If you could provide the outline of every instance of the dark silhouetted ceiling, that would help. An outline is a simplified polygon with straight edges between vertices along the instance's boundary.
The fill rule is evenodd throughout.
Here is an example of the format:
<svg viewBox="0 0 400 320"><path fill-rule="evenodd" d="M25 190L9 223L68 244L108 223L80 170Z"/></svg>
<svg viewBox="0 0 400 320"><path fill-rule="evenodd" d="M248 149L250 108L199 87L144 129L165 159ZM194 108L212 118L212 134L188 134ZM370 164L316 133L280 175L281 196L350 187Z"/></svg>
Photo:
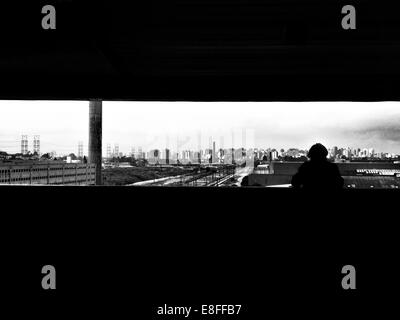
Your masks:
<svg viewBox="0 0 400 320"><path fill-rule="evenodd" d="M0 32L2 47L0 51L0 99L96 99L119 100L252 100L256 101L291 100L399 100L400 52L400 24L397 7L390 2L360 1L354 4L357 10L357 29L344 31L341 27L341 8L347 1L249 0L93 1L38 1L32 0L3 6L0 21ZM41 6L52 3L57 9L57 30L43 30L41 26Z"/></svg>

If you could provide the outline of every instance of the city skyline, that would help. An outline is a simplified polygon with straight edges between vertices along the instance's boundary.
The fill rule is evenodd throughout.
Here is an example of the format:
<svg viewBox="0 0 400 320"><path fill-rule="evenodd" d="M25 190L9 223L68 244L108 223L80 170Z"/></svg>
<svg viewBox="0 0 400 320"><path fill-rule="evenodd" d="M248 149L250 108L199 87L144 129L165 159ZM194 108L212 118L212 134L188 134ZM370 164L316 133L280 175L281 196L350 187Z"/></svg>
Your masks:
<svg viewBox="0 0 400 320"><path fill-rule="evenodd" d="M222 149L224 152L228 152L233 148L218 146L215 141L212 141L212 146L207 148L195 149L188 149L174 150L173 148L159 147L147 150L140 146L132 146L129 152L120 152L118 143L113 145L107 144L106 152L105 156L103 151L103 157L105 158L122 157L120 156L128 157L145 158L154 151L160 152L161 155L167 152L169 153L171 158L181 157L185 153L199 153L205 156L209 151L214 154L219 153ZM373 158L400 157L400 154L382 151L378 152L373 148L357 147L352 148L340 146L326 146L328 150L328 157L334 157L343 155L349 158L364 158L368 157ZM73 153L76 157L81 158L88 155L84 150L84 146L82 141L79 141L77 147L77 152L72 152L64 154L59 153L55 150L46 150L43 152L40 151L40 136L35 135L32 146L33 150L29 147L28 136L24 135L21 138L21 152L11 153L9 154L35 155L33 154L42 155L46 153L52 154L55 156L67 156ZM232 150L236 151L244 150L245 151L262 152L266 154L269 152L276 152L279 156L293 154L293 151L297 151L301 155L306 155L308 148L303 149L294 147L286 149L280 148L262 147L258 148L250 147L239 147Z"/></svg>
<svg viewBox="0 0 400 320"><path fill-rule="evenodd" d="M223 141L223 148L230 148L234 139L233 148L243 147L286 149L291 148L308 149L312 144L319 142L329 147L374 148L376 152L400 153L400 108L398 103L390 102L368 103L345 102L261 103L211 103L167 102L104 102L103 131L103 155L106 155L107 144L118 144L121 152L127 155L134 146L148 150L165 148L195 150L199 149L199 140L202 149L208 148L210 136L220 148ZM12 153L20 152L21 135L27 135L29 139L29 149L33 149L33 136L40 135L42 152L56 151L61 154L78 153L78 143L82 142L86 154L88 130L88 110L86 101L1 101L0 106L0 150ZM246 147L243 143L243 130L246 131Z"/></svg>

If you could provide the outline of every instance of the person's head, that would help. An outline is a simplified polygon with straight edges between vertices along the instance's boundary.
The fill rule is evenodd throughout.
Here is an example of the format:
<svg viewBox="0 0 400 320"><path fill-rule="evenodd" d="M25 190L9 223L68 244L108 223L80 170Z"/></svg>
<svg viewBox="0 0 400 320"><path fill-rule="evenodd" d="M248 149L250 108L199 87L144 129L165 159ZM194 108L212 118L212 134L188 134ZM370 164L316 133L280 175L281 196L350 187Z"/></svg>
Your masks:
<svg viewBox="0 0 400 320"><path fill-rule="evenodd" d="M315 161L319 161L326 160L328 154L328 150L322 144L318 143L316 144L314 144L310 149L307 156L312 160Z"/></svg>

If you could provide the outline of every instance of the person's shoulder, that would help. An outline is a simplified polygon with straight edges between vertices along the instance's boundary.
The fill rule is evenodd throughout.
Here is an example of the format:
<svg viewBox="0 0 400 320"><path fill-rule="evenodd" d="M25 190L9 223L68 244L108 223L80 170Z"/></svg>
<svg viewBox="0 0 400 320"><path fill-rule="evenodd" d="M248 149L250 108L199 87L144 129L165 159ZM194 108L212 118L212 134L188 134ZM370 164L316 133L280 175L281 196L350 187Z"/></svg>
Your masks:
<svg viewBox="0 0 400 320"><path fill-rule="evenodd" d="M333 171L338 171L339 169L337 164L333 162L329 162L331 161L327 162L328 168Z"/></svg>
<svg viewBox="0 0 400 320"><path fill-rule="evenodd" d="M299 170L306 170L312 166L311 162L310 161L306 161L304 162L300 165Z"/></svg>

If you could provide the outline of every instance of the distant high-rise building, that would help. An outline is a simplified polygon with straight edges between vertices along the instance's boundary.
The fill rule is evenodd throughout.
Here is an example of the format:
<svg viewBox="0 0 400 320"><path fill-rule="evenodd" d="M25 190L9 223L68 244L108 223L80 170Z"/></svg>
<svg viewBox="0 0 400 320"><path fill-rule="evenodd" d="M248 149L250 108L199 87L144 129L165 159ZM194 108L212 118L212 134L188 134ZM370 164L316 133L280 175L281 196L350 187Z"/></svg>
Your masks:
<svg viewBox="0 0 400 320"><path fill-rule="evenodd" d="M213 141L212 137L209 137L209 145L208 143L209 156L210 162L212 159L212 151Z"/></svg>
<svg viewBox="0 0 400 320"><path fill-rule="evenodd" d="M198 132L197 137L197 152L198 150L197 158L196 162L199 163L201 163L201 156L202 140L201 134L202 133Z"/></svg>
<svg viewBox="0 0 400 320"><path fill-rule="evenodd" d="M167 147L167 149L165 149L165 163L168 164L170 163L170 151Z"/></svg>
<svg viewBox="0 0 400 320"><path fill-rule="evenodd" d="M351 155L351 151L349 147L348 149L344 149L343 152L343 156L347 158L349 158Z"/></svg>
<svg viewBox="0 0 400 320"><path fill-rule="evenodd" d="M372 148L371 147L368 151L368 157L374 157L375 153L375 150Z"/></svg>
<svg viewBox="0 0 400 320"><path fill-rule="evenodd" d="M114 149L113 156L118 157L119 155L119 144L117 143L115 144L114 145Z"/></svg>
<svg viewBox="0 0 400 320"><path fill-rule="evenodd" d="M155 164L159 163L160 159L160 151L157 149L153 149L148 152L148 160L150 164Z"/></svg>
<svg viewBox="0 0 400 320"><path fill-rule="evenodd" d="M212 158L212 162L216 162L216 146L215 141L213 141Z"/></svg>
<svg viewBox="0 0 400 320"><path fill-rule="evenodd" d="M28 153L28 136L26 135L22 135L21 142L21 154L23 154L24 155Z"/></svg>
<svg viewBox="0 0 400 320"><path fill-rule="evenodd" d="M142 151L142 147L137 147L139 148L133 147L131 149L131 156L135 158L136 159L144 159L144 156Z"/></svg>
<svg viewBox="0 0 400 320"><path fill-rule="evenodd" d="M352 151L350 147L348 147L347 150L348 158L351 158L352 156Z"/></svg>
<svg viewBox="0 0 400 320"><path fill-rule="evenodd" d="M272 152L271 150L271 160L273 161L278 159L279 155L277 150L273 150Z"/></svg>
<svg viewBox="0 0 400 320"><path fill-rule="evenodd" d="M336 146L334 146L332 150L332 157L335 158L338 156L338 147Z"/></svg>
<svg viewBox="0 0 400 320"><path fill-rule="evenodd" d="M231 163L234 164L235 162L235 150L233 146L230 150L231 154Z"/></svg>
<svg viewBox="0 0 400 320"><path fill-rule="evenodd" d="M221 147L218 152L218 154L217 161L222 162L223 162L223 161L225 157L225 153L223 149Z"/></svg>
<svg viewBox="0 0 400 320"><path fill-rule="evenodd" d="M145 155L144 155L142 147L139 146L138 149L137 155L138 154L137 158L140 159L144 159L145 157Z"/></svg>
<svg viewBox="0 0 400 320"><path fill-rule="evenodd" d="M78 144L78 158L83 158L83 143L81 140Z"/></svg>
<svg viewBox="0 0 400 320"><path fill-rule="evenodd" d="M40 137L39 135L35 135L34 138L33 152L37 154L39 157L40 155Z"/></svg>

